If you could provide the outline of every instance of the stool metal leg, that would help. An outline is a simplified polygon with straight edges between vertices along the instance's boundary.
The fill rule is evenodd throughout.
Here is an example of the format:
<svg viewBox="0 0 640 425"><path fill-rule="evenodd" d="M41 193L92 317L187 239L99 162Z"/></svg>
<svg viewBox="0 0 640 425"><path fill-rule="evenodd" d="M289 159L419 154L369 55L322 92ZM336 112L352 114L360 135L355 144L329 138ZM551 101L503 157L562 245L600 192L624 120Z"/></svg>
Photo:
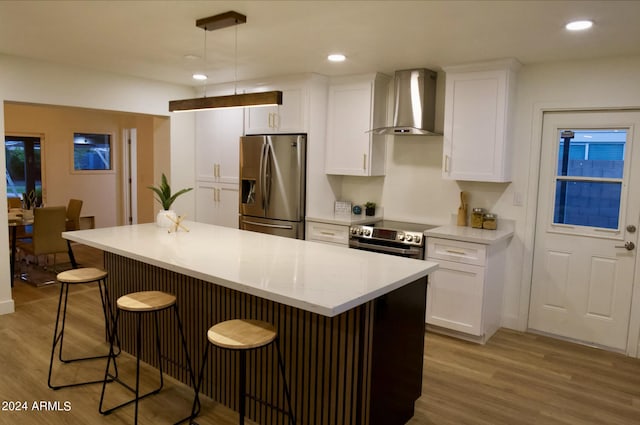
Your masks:
<svg viewBox="0 0 640 425"><path fill-rule="evenodd" d="M136 364L136 386L132 387L118 377L110 374L109 371L110 361L108 361L99 405L99 412L105 416L122 407L135 403L135 423L137 423L137 408L139 400L158 393L163 388L163 379L161 370L160 372L160 386L157 388L143 395L139 395L139 381L141 342L141 314L137 312L137 330L136 343L137 347ZM105 410L103 409L106 386L109 378L114 381L122 385L130 391L135 394L134 398ZM116 365L116 356L113 350L113 343L117 336L117 325L121 311L118 308L111 337L110 359L113 358L114 366ZM159 335L157 329L156 327L156 335ZM159 358L161 358L161 354L158 352Z"/></svg>
<svg viewBox="0 0 640 425"><path fill-rule="evenodd" d="M195 394L193 404L192 406L191 419L195 418L198 414L201 406L198 395L202 385L203 377L206 366L210 344L207 341L202 359L202 364L200 369L195 387Z"/></svg>
<svg viewBox="0 0 640 425"><path fill-rule="evenodd" d="M291 403L291 397L290 392L285 374L284 361L283 363L282 356L280 351L279 342L279 338L275 338L275 343L277 354L279 368L282 375L283 381L286 400L287 400L289 421L291 425L295 425L295 419Z"/></svg>
<svg viewBox="0 0 640 425"><path fill-rule="evenodd" d="M105 374L99 406L99 413L106 415L111 413L115 410L133 403L135 404L134 411L134 424L138 424L139 401L149 396L159 393L163 387L164 383L163 374L161 344L159 327L158 311L153 311L156 342L156 350L158 358L159 379L160 383L159 387L145 394L140 395L140 367L142 347L142 313L137 313L136 336L136 381L134 389L116 376L110 376L109 371L111 357L116 365L116 355L113 350L114 343L117 338L117 325L121 311L118 309L115 317L113 329L110 340L110 355ZM134 393L134 398L118 405L105 410L103 408L106 384L109 377ZM192 385L195 386L195 396L194 401L190 415L175 423L179 424L194 417L199 413L200 407L200 403L197 391L198 389L191 363L185 336L176 305L173 305L183 348L186 356L187 366Z"/></svg>
<svg viewBox="0 0 640 425"><path fill-rule="evenodd" d="M66 317L68 301L69 284L61 282L60 292L53 339L48 376L48 386L52 389L56 390L62 388L98 383L102 382L102 380L95 380L59 385L52 385L52 373L55 356L56 346L58 349L58 358L61 363L70 363L80 361L107 358L109 354L74 358L67 359L63 358L63 345L66 322ZM100 290L104 316L105 316L105 327L108 328L108 323L106 307L102 298L102 290Z"/></svg>
<svg viewBox="0 0 640 425"><path fill-rule="evenodd" d="M238 395L239 397L240 425L244 425L244 421L246 404L246 351L241 349L240 353L240 378Z"/></svg>
<svg viewBox="0 0 640 425"><path fill-rule="evenodd" d="M199 413L200 407L200 403L198 393L198 384L196 381L195 375L191 361L184 331L180 317L177 304L174 304L175 315L180 336L184 352L190 379L192 387L194 387L194 405L193 403L191 414L175 423L174 425L177 425L183 422L188 420L192 420Z"/></svg>

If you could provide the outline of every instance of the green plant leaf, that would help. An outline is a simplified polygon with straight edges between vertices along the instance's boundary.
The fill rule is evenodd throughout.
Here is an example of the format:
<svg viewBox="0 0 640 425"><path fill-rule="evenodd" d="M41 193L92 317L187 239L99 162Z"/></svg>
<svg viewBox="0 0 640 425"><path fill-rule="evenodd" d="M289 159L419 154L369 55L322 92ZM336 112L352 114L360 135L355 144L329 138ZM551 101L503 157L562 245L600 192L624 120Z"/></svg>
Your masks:
<svg viewBox="0 0 640 425"><path fill-rule="evenodd" d="M194 188L189 188L183 189L179 191L173 195L171 195L171 189L165 174L163 172L161 180L161 183L159 187L152 186L148 186L148 188L154 191L157 196L156 200L161 204L164 210L169 210L171 206L175 200L178 196L187 192Z"/></svg>

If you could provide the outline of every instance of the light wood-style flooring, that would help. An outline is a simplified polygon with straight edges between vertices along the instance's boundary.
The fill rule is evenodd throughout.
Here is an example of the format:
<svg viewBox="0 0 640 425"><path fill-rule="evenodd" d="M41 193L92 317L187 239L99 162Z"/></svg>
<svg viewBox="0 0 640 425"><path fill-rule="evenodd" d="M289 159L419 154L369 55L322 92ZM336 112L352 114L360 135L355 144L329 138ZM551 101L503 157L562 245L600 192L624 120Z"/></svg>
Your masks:
<svg viewBox="0 0 640 425"><path fill-rule="evenodd" d="M425 338L425 361L422 397L417 401L415 415L408 425L529 425L640 425L640 360L541 336L502 329L484 346L429 333ZM124 408L108 416L101 416L97 410L101 386L95 385L52 391L47 386L47 374L59 288L57 284L39 288L17 281L14 290L17 313L0 317L0 425L132 424L133 407ZM103 335L97 286L80 285L71 293L66 346L77 352L98 353L106 347L99 337ZM189 411L192 393L187 387L168 379L163 392L141 402L140 424L158 424L171 423ZM233 411L205 399L203 415L196 420L201 425L232 425L237 423L237 416ZM104 362L98 361L90 365L58 367L56 379L102 377ZM73 249L80 264L102 266L101 251L77 245ZM125 374L132 369L133 363L126 354L120 364ZM9 402L26 402L28 411L17 411ZM42 410L33 410L42 401L51 403ZM113 400L126 394L117 391L111 392ZM55 409L55 402L60 402L60 412ZM145 379L146 386L154 382Z"/></svg>

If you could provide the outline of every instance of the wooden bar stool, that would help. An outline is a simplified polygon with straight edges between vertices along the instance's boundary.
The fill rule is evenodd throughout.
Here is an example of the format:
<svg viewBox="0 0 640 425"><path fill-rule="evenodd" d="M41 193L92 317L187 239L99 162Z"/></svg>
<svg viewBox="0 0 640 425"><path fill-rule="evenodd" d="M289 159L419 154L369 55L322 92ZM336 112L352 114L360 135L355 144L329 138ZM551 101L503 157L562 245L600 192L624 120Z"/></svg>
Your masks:
<svg viewBox="0 0 640 425"><path fill-rule="evenodd" d="M102 307L105 323L105 341L111 341L109 324L111 316L111 312L106 283L107 272L97 268L81 268L65 271L57 274L57 281L60 282L60 292L50 360L48 379L48 386L55 390L62 388L97 383L102 383L103 379L55 385L52 382L52 373L55 356L56 346L59 351L58 357L60 362L64 363L105 358L109 357L108 354L84 357L72 358L63 358L63 346L65 331L68 300L68 292L71 285L92 283L97 281L99 289ZM119 355L119 351L114 354Z"/></svg>
<svg viewBox="0 0 640 425"><path fill-rule="evenodd" d="M100 413L107 415L122 407L135 403L134 424L138 424L138 406L140 400L157 393L163 388L163 375L158 313L173 307L175 315L183 349L186 357L187 367L191 381L191 385L195 387L195 378L179 314L175 296L161 291L141 291L118 297L116 313L111 334L110 352L105 372L99 407ZM136 380L134 389L115 375L110 375L110 365L112 358L115 366L116 356L113 349L114 341L117 337L117 330L118 322L121 312L126 312L135 314L137 322L136 341ZM140 384L140 357L142 349L142 331L141 326L143 314L153 313L156 341L157 358L159 370L160 384L158 388L143 395L139 394ZM119 383L135 394L134 398L105 410L103 408L106 385L112 381ZM192 418L191 414L175 423L178 424ZM196 390L194 405L199 407L198 395ZM192 408L192 414L196 414L197 410Z"/></svg>
<svg viewBox="0 0 640 425"><path fill-rule="evenodd" d="M251 397L246 391L246 355L249 350L257 349L275 343L279 369L283 379L285 395L288 406L288 411L265 401L252 397L253 399L288 415L290 424L295 425L295 419L291 403L290 391L286 379L284 365L279 347L278 334L274 326L264 321L244 319L235 319L218 323L210 328L207 333L208 341L217 347L238 352L240 357L240 381L238 387L239 409L239 425L244 425L246 405L246 396ZM203 357L202 366L199 372L198 383L191 416L196 417L196 404L200 407L197 395L202 381L210 344L207 344Z"/></svg>

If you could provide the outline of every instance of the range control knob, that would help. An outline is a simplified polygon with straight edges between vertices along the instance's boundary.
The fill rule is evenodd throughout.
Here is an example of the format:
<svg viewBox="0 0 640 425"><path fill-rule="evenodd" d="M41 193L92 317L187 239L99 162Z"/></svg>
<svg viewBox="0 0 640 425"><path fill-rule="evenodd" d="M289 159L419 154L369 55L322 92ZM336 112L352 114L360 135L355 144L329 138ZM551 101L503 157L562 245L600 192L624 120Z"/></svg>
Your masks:
<svg viewBox="0 0 640 425"><path fill-rule="evenodd" d="M361 227L358 232L360 234L358 235L363 235L364 233L363 229Z"/></svg>
<svg viewBox="0 0 640 425"><path fill-rule="evenodd" d="M353 227L350 229L350 233L353 235L357 234L357 228Z"/></svg>
<svg viewBox="0 0 640 425"><path fill-rule="evenodd" d="M369 229L366 229L365 232L365 236L370 236L371 232Z"/></svg>
<svg viewBox="0 0 640 425"><path fill-rule="evenodd" d="M415 242L419 244L421 240L421 236L417 235L416 235L414 239Z"/></svg>
<svg viewBox="0 0 640 425"><path fill-rule="evenodd" d="M411 242L413 240L413 236L409 234L410 235L406 235L406 240L407 242Z"/></svg>

